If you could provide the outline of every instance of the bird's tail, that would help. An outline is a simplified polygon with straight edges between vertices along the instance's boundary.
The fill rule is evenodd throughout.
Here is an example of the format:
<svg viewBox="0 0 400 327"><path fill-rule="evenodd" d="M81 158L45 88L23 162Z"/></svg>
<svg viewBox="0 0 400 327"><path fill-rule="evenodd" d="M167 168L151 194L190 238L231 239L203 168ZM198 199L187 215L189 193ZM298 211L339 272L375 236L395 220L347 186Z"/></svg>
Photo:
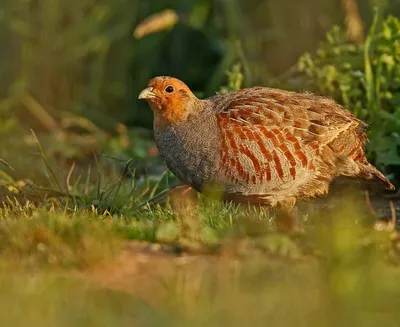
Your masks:
<svg viewBox="0 0 400 327"><path fill-rule="evenodd" d="M363 165L361 171L359 175L360 177L377 185L388 190L395 190L395 188L393 184L379 171L373 166L371 164L367 163Z"/></svg>

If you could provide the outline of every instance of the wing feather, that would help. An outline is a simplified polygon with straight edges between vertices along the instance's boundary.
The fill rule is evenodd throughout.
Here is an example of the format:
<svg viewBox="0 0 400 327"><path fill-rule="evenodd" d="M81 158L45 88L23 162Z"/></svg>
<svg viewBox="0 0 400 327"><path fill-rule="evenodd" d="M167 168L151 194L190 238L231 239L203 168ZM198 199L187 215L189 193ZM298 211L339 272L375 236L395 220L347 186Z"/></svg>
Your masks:
<svg viewBox="0 0 400 327"><path fill-rule="evenodd" d="M221 154L223 167L232 181L256 184L275 179L279 185L294 181L303 170L315 170L315 160L320 154L323 147L331 142L346 130L353 129L364 135L365 124L332 100L312 95L308 93L302 94L267 88L252 88L238 91L225 95L217 95L211 99L220 127L222 139L222 147Z"/></svg>

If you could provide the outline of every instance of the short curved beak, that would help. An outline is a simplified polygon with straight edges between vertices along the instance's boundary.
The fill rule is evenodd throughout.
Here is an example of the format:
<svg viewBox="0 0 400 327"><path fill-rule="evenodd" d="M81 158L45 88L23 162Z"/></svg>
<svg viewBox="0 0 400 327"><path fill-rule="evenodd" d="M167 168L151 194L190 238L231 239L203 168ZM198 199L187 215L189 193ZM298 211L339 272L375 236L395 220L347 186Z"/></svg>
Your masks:
<svg viewBox="0 0 400 327"><path fill-rule="evenodd" d="M138 99L149 99L156 98L156 95L151 91L153 91L153 87L149 87L145 89L139 94Z"/></svg>

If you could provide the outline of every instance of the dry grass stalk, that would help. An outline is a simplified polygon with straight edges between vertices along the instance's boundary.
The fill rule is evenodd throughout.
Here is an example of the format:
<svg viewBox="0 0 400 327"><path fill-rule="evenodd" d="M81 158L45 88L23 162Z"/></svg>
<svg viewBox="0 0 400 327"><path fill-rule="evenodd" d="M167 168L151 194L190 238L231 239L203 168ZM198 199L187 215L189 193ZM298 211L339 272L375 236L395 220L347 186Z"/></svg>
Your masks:
<svg viewBox="0 0 400 327"><path fill-rule="evenodd" d="M345 22L347 33L349 39L355 42L360 44L364 42L364 25L360 16L356 0L342 0L342 5L345 11Z"/></svg>

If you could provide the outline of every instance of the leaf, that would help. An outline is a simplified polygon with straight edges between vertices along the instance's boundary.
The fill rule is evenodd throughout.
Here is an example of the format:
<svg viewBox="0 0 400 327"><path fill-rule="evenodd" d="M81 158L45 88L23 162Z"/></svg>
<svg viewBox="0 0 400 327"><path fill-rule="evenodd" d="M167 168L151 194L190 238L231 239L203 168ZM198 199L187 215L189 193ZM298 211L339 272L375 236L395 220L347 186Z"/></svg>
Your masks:
<svg viewBox="0 0 400 327"><path fill-rule="evenodd" d="M178 23L179 18L175 11L168 9L155 14L148 17L137 26L133 33L135 38L139 39L147 35L157 32L172 28L172 27Z"/></svg>

